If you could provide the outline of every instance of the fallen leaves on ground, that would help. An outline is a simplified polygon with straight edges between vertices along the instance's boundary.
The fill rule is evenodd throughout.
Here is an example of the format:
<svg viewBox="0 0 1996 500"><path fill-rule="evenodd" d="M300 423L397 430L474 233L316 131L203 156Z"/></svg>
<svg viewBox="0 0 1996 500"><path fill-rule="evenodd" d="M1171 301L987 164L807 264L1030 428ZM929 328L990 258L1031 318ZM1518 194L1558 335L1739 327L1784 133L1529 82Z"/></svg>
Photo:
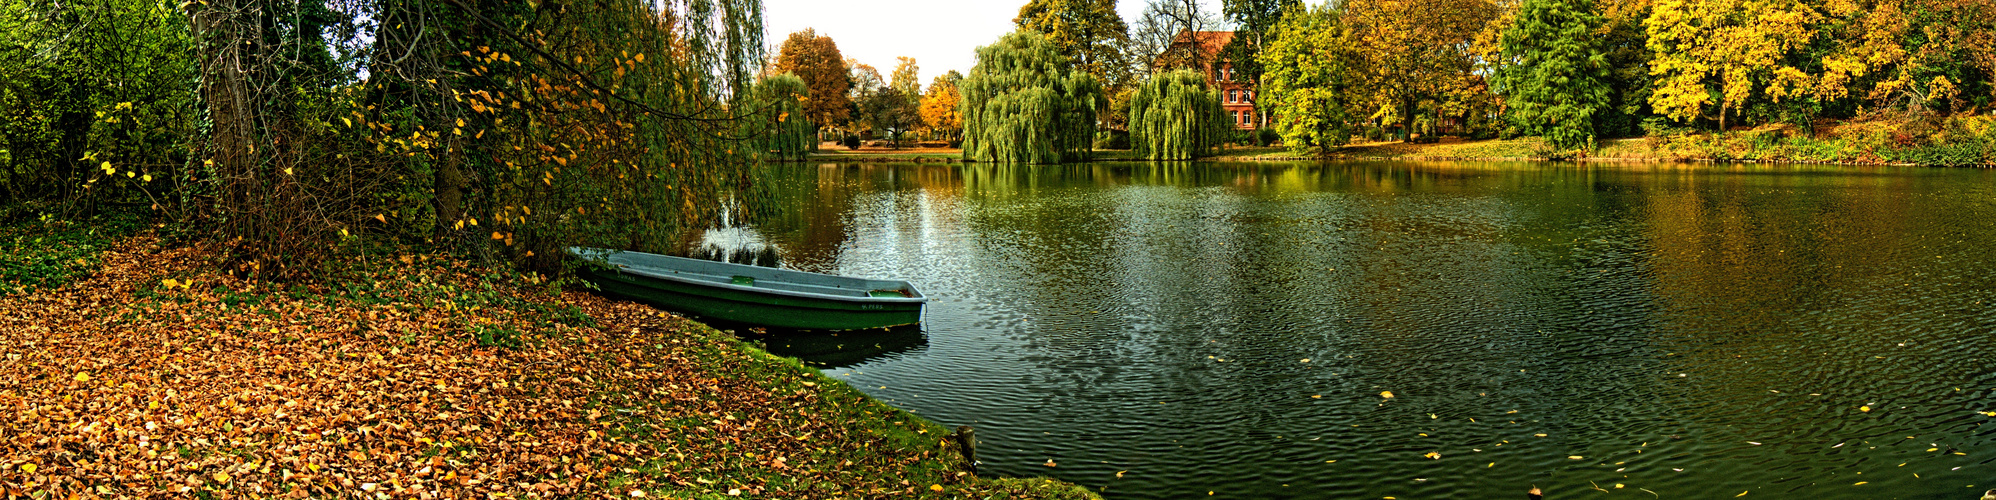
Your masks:
<svg viewBox="0 0 1996 500"><path fill-rule="evenodd" d="M0 494L72 498L137 496L454 498L598 496L672 498L734 494L763 497L989 496L1087 498L1085 490L1038 480L983 480L967 474L942 428L881 404L794 362L747 349L733 337L645 306L546 287L539 279L436 258L371 260L368 280L289 286L245 281L221 273L199 249L165 247L145 236L128 239L101 255L101 269L62 288L0 298L0 485Z"/></svg>

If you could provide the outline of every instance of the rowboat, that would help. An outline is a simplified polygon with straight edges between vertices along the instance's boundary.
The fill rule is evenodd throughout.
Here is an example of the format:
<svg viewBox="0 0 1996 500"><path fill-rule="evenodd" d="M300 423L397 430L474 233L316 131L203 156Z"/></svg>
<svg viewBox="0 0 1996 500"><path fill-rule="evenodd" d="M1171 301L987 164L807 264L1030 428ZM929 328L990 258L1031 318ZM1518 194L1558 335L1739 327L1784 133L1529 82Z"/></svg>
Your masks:
<svg viewBox="0 0 1996 500"><path fill-rule="evenodd" d="M572 246L568 253L585 261L577 273L607 293L706 318L751 325L800 330L853 330L919 324L927 298L906 281L865 279L634 252Z"/></svg>

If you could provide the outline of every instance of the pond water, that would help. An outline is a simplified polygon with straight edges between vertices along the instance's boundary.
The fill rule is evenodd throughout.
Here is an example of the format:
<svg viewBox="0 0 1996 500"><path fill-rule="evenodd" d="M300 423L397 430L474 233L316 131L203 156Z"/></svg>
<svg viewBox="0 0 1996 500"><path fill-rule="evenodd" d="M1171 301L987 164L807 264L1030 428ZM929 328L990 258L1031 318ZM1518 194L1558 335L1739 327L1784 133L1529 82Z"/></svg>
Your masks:
<svg viewBox="0 0 1996 500"><path fill-rule="evenodd" d="M1517 497L1534 484L1557 498L1607 493L1628 498L1975 498L1996 482L1996 405L1996 171L1723 164L1382 163L1112 164L1030 167L871 164L774 167L770 186L783 211L755 229L785 250L786 268L912 281L933 298L922 330L768 339L771 348L825 362L826 372L881 399L945 425L976 425L985 473L1052 476L1096 489L1109 498L1358 498Z"/></svg>

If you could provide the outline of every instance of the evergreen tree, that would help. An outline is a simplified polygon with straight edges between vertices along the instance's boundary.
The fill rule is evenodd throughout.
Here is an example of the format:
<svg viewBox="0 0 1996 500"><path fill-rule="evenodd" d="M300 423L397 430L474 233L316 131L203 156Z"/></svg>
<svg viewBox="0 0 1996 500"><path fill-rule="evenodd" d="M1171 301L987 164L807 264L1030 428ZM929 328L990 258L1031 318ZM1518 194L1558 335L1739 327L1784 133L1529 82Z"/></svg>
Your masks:
<svg viewBox="0 0 1996 500"><path fill-rule="evenodd" d="M1605 55L1596 42L1595 30L1603 22L1595 13L1593 0L1524 0L1512 27L1504 33L1501 44L1503 56L1510 63L1504 66L1502 82L1508 92L1511 117L1526 133L1544 136L1549 144L1561 151L1589 147L1595 135L1595 117L1606 113L1609 100Z"/></svg>
<svg viewBox="0 0 1996 500"><path fill-rule="evenodd" d="M1046 37L1034 31L1018 31L1001 38L997 43L977 49L978 63L961 83L964 157L977 162L1048 164L1087 159L1091 151L1096 112L1104 105L1102 90L1094 77L1062 55Z"/></svg>
<svg viewBox="0 0 1996 500"><path fill-rule="evenodd" d="M1191 69L1179 69L1155 76L1138 88L1131 102L1130 131L1134 150L1141 157L1152 160L1182 160L1213 154L1227 135L1232 123L1222 105L1218 91L1210 87L1202 73Z"/></svg>

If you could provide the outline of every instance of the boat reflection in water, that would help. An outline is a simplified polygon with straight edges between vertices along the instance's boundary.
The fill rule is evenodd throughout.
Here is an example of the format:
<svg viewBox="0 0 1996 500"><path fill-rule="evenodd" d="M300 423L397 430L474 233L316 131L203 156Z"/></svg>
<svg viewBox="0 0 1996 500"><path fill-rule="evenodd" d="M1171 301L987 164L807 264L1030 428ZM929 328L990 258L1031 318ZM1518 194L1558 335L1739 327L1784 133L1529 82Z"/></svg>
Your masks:
<svg viewBox="0 0 1996 500"><path fill-rule="evenodd" d="M854 366L927 347L927 337L920 325L907 325L882 329L855 330L834 332L739 328L734 331L744 339L760 342L765 350L776 355L796 358L815 368L834 369Z"/></svg>

